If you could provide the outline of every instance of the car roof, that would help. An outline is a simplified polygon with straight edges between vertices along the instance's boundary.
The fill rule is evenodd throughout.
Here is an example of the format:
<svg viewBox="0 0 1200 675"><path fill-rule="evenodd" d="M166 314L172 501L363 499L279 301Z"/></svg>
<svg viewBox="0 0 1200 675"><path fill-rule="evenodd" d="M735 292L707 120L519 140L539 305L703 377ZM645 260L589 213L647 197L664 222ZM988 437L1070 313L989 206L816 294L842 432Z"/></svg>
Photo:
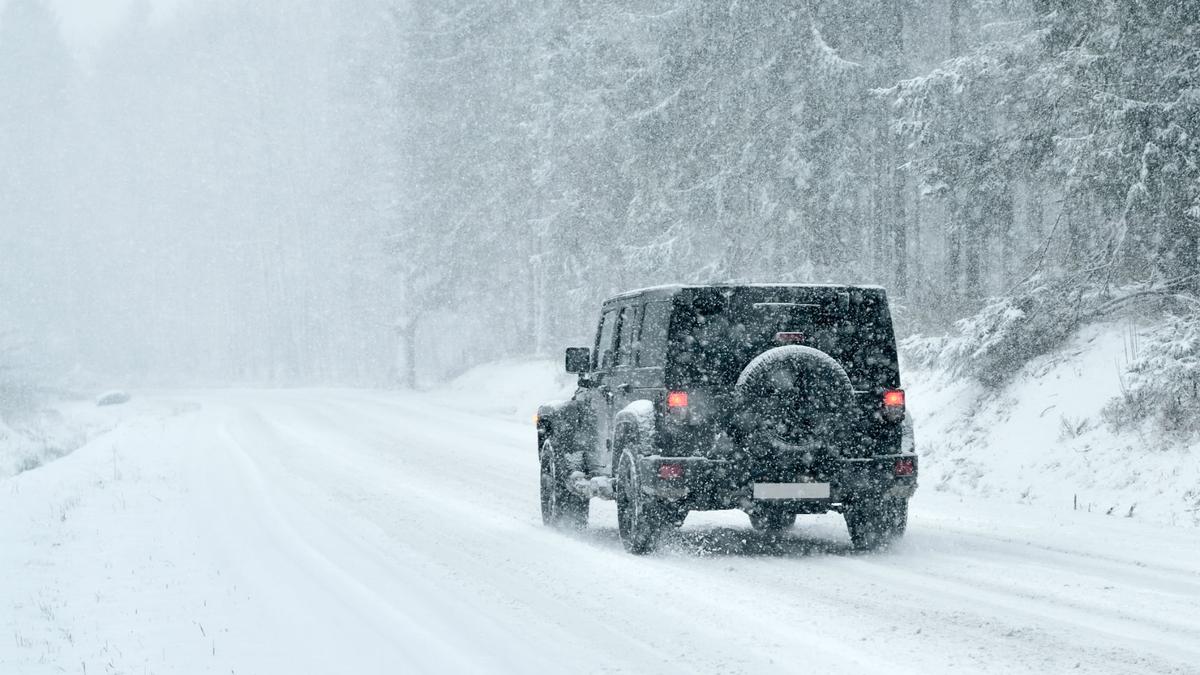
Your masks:
<svg viewBox="0 0 1200 675"><path fill-rule="evenodd" d="M813 288L842 289L846 290L855 289L875 290L882 291L884 287L877 285L810 283L719 283L715 284L674 284L653 286L627 291L606 299L602 304L606 306L628 300L641 297L655 298L670 297L685 289L726 288L730 289L747 288Z"/></svg>

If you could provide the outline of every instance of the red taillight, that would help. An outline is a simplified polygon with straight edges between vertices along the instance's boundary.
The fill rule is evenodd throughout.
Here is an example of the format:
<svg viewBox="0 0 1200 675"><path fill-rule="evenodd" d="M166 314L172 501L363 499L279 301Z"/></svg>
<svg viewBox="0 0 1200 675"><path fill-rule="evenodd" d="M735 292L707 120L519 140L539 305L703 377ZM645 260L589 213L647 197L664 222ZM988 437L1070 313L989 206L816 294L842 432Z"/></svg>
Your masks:
<svg viewBox="0 0 1200 675"><path fill-rule="evenodd" d="M894 467L894 476L911 476L915 471L915 464L913 459L909 458L896 460Z"/></svg>
<svg viewBox="0 0 1200 675"><path fill-rule="evenodd" d="M895 390L886 390L883 395L883 404L885 408L903 408L905 405L905 394L904 390L897 389Z"/></svg>
<svg viewBox="0 0 1200 675"><path fill-rule="evenodd" d="M684 469L682 464L663 464L659 466L658 475L661 480L662 479L669 480L682 478L684 473Z"/></svg>
<svg viewBox="0 0 1200 675"><path fill-rule="evenodd" d="M666 402L669 409L682 408L686 408L688 405L688 393L685 391L670 391L667 396Z"/></svg>

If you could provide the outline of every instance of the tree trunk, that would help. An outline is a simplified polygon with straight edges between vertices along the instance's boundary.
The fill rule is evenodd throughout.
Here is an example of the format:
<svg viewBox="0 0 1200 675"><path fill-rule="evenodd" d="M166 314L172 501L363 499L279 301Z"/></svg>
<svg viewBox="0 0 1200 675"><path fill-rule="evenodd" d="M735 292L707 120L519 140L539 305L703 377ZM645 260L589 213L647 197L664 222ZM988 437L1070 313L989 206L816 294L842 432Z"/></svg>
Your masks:
<svg viewBox="0 0 1200 675"><path fill-rule="evenodd" d="M1043 235L1044 219L1044 202L1042 190L1036 178L1027 185L1030 191L1026 229L1035 244L1040 244Z"/></svg>
<svg viewBox="0 0 1200 675"><path fill-rule="evenodd" d="M951 191L949 212L950 220L946 240L947 251L946 256L946 289L952 305L949 309L954 312L958 309L955 302L961 296L960 291L962 243L962 210L959 205L957 194Z"/></svg>
<svg viewBox="0 0 1200 675"><path fill-rule="evenodd" d="M1017 275L1013 268L1014 248L1014 211L1013 196L1011 188L1006 188L999 197L996 205L995 214L997 221L997 228L1000 239L1000 252L998 268L996 272L997 281L1002 288L1007 287Z"/></svg>
<svg viewBox="0 0 1200 675"><path fill-rule="evenodd" d="M416 337L417 321L414 317L396 321L395 332L397 339L397 352L396 375L399 387L407 389L416 389Z"/></svg>
<svg viewBox="0 0 1200 675"><path fill-rule="evenodd" d="M962 224L965 230L963 236L964 299L972 303L982 297L982 286L981 281L984 275L982 251L985 244L980 209L979 205L973 204L966 208L967 218Z"/></svg>
<svg viewBox="0 0 1200 675"><path fill-rule="evenodd" d="M880 148L880 141L887 137L882 129L886 122L886 115L881 111L877 125L876 142L872 151L872 174L874 178L871 188L871 208L872 229L871 244L873 273L879 276L888 266L888 257L890 247L884 233L888 231L885 222L887 216L885 204L887 193L885 182L887 175L885 164L885 150ZM883 278L878 278L879 283L883 282Z"/></svg>
<svg viewBox="0 0 1200 675"><path fill-rule="evenodd" d="M1161 257L1166 267L1166 275L1168 279L1188 279L1182 285L1183 289L1195 293L1200 287L1200 279L1196 278L1200 271L1200 235L1197 231L1200 227L1200 223L1188 213L1189 194L1180 172L1176 170L1167 175L1163 187L1164 198L1163 217L1166 223L1165 229L1167 236L1163 238L1167 249Z"/></svg>
<svg viewBox="0 0 1200 675"><path fill-rule="evenodd" d="M906 247L910 239L915 250L919 252L923 251L921 227L921 213L922 203L919 183L916 179L911 187L911 209L909 209L910 221L906 235ZM906 263L906 279L910 277L920 282L925 272L923 264L923 256L919 254L912 258L911 268Z"/></svg>
<svg viewBox="0 0 1200 675"><path fill-rule="evenodd" d="M1064 205L1067 210L1064 214L1066 243L1066 251L1064 263L1065 270L1074 271L1079 269L1082 255L1080 243L1080 236L1076 213L1079 206L1069 199Z"/></svg>
<svg viewBox="0 0 1200 675"><path fill-rule="evenodd" d="M901 157L900 142L897 138L892 173L892 198L894 203L892 216L895 282L894 289L897 296L906 298L908 290L908 226L906 202L907 196L907 176L897 165Z"/></svg>
<svg viewBox="0 0 1200 675"><path fill-rule="evenodd" d="M950 0L949 9L949 46L951 55L956 56L961 53L963 41L962 36L962 6L965 0Z"/></svg>

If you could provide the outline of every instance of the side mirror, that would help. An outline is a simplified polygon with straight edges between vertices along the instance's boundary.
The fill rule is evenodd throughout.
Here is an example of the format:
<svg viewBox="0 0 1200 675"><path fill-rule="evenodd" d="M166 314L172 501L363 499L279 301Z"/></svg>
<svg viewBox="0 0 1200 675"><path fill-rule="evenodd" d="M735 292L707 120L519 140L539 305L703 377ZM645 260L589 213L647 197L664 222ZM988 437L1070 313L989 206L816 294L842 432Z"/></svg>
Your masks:
<svg viewBox="0 0 1200 675"><path fill-rule="evenodd" d="M574 374L581 374L589 371L591 363L591 350L586 347L574 347L566 349L565 360L565 368L566 372Z"/></svg>

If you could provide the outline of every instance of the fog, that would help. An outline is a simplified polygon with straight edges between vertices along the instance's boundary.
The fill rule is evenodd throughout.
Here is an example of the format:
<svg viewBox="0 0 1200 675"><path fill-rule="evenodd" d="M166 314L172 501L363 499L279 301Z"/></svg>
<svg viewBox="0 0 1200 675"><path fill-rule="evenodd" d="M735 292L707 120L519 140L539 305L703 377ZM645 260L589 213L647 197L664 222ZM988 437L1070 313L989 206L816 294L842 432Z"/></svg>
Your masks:
<svg viewBox="0 0 1200 675"><path fill-rule="evenodd" d="M68 49L85 63L94 51L102 47L119 28L131 11L149 12L152 23L165 22L173 16L174 10L188 0L47 0L46 4L55 14Z"/></svg>
<svg viewBox="0 0 1200 675"><path fill-rule="evenodd" d="M368 295L377 291L371 278L370 209L365 125L370 114L354 91L353 43L369 16L346 16L318 3L301 9L229 3L181 8L171 20L156 19L149 3L130 3L122 20L81 56L65 38L51 9L34 0L9 0L0 25L0 89L4 92L1 129L0 304L9 338L50 372L151 383L383 381L393 352L386 314L374 315ZM63 3L57 9L64 17L101 16Z"/></svg>
<svg viewBox="0 0 1200 675"><path fill-rule="evenodd" d="M1195 90L1193 3L1117 4L1101 12L1076 2L796 3L524 3L318 0L314 2L6 0L0 16L0 342L6 370L28 371L37 382L188 385L221 383L409 385L436 382L483 361L557 353L564 344L587 341L596 302L610 293L659 282L820 281L885 284L892 296L901 332L943 331L994 296L1020 294L1031 283L1072 290L1196 279L1196 109L1184 93ZM1112 79L1117 65L1133 78Z"/></svg>

